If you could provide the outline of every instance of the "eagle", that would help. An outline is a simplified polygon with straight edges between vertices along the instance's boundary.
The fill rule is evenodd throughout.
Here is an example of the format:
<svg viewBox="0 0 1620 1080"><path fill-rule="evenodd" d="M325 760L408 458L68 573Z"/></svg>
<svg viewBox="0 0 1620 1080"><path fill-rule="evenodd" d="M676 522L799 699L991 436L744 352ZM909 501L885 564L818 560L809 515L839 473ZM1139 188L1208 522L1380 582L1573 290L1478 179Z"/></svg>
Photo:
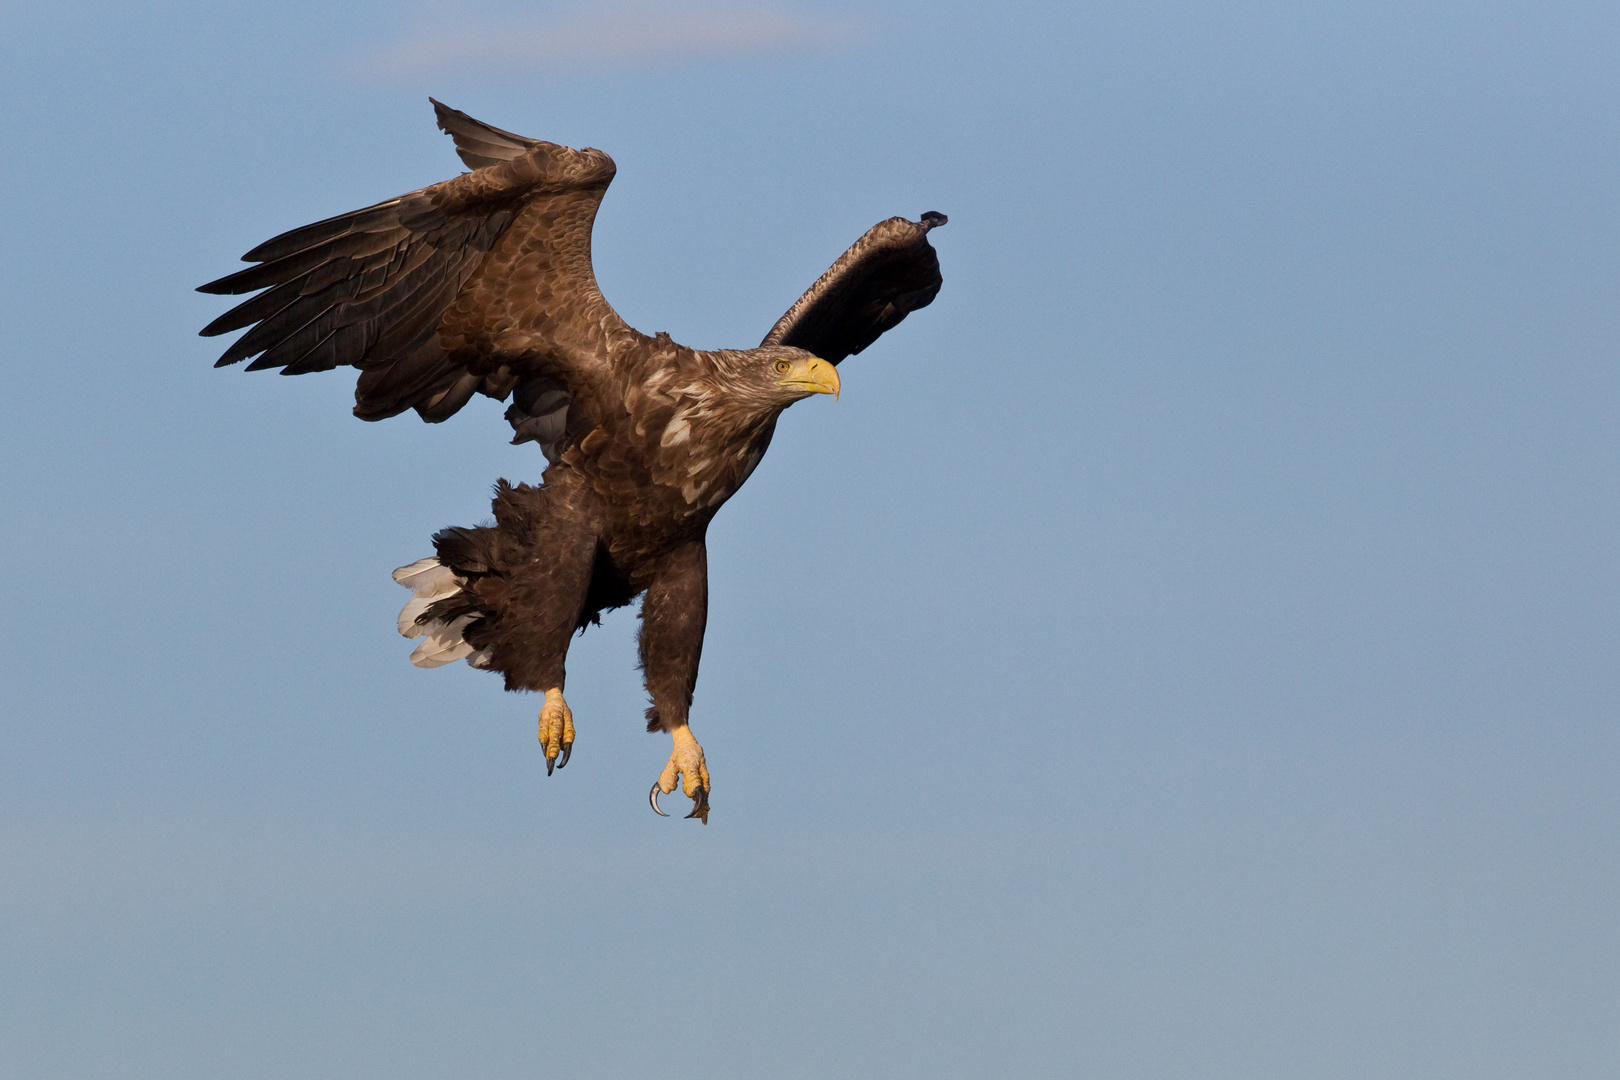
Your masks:
<svg viewBox="0 0 1620 1080"><path fill-rule="evenodd" d="M632 329L603 298L591 265L591 226L617 168L607 153L531 139L486 124L430 98L438 122L468 169L452 179L283 233L242 256L255 265L198 287L207 294L255 294L203 328L203 337L249 328L218 358L217 368L253 358L246 368L295 375L347 366L359 370L353 415L372 422L413 410L428 423L444 422L478 393L506 402L513 444L536 443L545 460L539 484L496 482L492 523L444 528L432 537L434 554L393 571L412 596L397 620L402 635L420 640L410 660L430 668L459 660L504 676L506 689L544 694L537 724L549 774L568 763L576 734L564 695L566 657L572 637L609 611L642 596L638 648L648 698L646 730L670 734L672 753L648 795L652 808L679 783L697 819L708 824L710 773L689 721L707 618L706 530L720 507L742 487L765 453L783 409L814 394L839 394L838 365L934 299L943 281L928 233L948 220L938 212L886 219L867 231L786 311L755 348L702 351Z"/></svg>

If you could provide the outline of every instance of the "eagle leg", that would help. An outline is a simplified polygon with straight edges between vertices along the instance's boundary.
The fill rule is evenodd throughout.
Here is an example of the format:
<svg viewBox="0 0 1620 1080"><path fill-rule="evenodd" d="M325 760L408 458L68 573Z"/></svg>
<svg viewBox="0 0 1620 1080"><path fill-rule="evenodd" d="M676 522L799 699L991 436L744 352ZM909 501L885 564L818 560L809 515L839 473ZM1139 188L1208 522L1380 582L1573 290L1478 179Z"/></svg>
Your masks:
<svg viewBox="0 0 1620 1080"><path fill-rule="evenodd" d="M571 711L564 698L560 687L545 690L545 703L539 713L538 738L543 746L547 764L547 775L552 775L554 764L556 768L564 767L568 762L575 736Z"/></svg>
<svg viewBox="0 0 1620 1080"><path fill-rule="evenodd" d="M662 815L657 802L657 794L673 792L679 778L683 792L694 801L689 816L708 823L710 780L702 749L690 731L688 716L697 676L707 615L706 547L701 540L681 545L664 556L648 587L641 611L640 657L652 706L648 711L648 731L668 731L672 738L672 754L648 797L653 809Z"/></svg>
<svg viewBox="0 0 1620 1080"><path fill-rule="evenodd" d="M471 577L482 609L490 613L472 630L483 657L482 667L504 673L508 690L543 692L546 698L538 714L538 740L544 752L548 776L569 762L576 733L571 711L564 697L567 651L574 631L582 626L600 541L581 505L578 481L566 474L542 487L498 483L493 505L496 525L473 530L445 529L435 540L441 562Z"/></svg>

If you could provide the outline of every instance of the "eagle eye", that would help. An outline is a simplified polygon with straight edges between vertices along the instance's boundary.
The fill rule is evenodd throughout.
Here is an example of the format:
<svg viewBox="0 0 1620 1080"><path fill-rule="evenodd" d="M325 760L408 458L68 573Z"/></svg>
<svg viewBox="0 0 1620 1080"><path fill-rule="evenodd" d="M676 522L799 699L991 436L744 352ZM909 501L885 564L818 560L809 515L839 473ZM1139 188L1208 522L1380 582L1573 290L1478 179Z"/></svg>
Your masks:
<svg viewBox="0 0 1620 1080"><path fill-rule="evenodd" d="M774 371L778 374L787 374L791 368L791 363L784 359L779 359L773 363Z"/></svg>

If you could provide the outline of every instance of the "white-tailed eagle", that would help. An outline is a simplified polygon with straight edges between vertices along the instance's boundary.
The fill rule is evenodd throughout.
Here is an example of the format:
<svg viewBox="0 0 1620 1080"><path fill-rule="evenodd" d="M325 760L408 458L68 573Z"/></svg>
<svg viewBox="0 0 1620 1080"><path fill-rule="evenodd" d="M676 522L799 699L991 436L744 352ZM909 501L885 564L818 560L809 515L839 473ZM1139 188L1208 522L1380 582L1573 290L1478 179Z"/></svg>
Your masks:
<svg viewBox="0 0 1620 1080"><path fill-rule="evenodd" d="M470 173L274 237L243 256L256 265L199 288L215 295L257 293L204 328L205 337L250 327L217 362L298 374L347 366L359 369L354 415L376 421L413 408L427 422L444 421L477 393L506 401L515 443L536 442L548 460L539 486L497 482L493 525L446 528L432 538L436 553L393 573L414 594L398 618L401 634L422 640L410 659L425 668L460 660L504 675L507 689L544 693L538 728L548 768L567 764L576 733L564 693L566 653L573 633L643 593L639 647L648 695L647 729L671 733L673 751L649 797L653 806L680 781L697 817L707 822L710 782L702 750L687 726L707 616L706 530L717 510L744 484L768 446L779 414L798 399L840 389L836 365L932 301L942 282L928 232L947 221L940 213L882 221L857 240L752 349L700 351L630 328L601 296L591 265L591 225L616 168L606 153L529 139L487 125L434 101L437 117Z"/></svg>

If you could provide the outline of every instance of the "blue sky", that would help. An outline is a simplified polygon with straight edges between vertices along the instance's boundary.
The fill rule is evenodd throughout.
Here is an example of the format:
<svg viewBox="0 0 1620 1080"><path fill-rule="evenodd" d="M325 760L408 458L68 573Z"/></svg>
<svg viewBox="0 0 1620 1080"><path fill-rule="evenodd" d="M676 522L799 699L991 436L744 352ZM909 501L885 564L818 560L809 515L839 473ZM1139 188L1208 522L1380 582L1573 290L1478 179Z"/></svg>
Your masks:
<svg viewBox="0 0 1620 1080"><path fill-rule="evenodd" d="M728 4L695 6L55 4L1 10L0 315L9 410L0 430L0 539L11 617L0 711L0 1059L26 1077L770 1077L1421 1078L1612 1077L1620 1066L1619 705L1620 10L1597 4ZM442 526L481 520L494 478L536 479L541 463L482 398L445 425L351 419L351 378L210 370L221 345L195 336L223 305L191 291L271 234L448 177L460 167L426 105L428 93L504 129L610 152L620 168L596 226L596 267L606 295L632 324L701 347L751 345L851 239L884 216L944 210L940 299L842 368L844 395L791 409L764 464L711 528L712 614L693 721L715 777L712 825L653 818L643 799L668 746L643 732L630 612L575 642L568 686L581 735L567 772L546 779L529 699L466 667L414 670L392 621L406 594L387 578Z"/></svg>

